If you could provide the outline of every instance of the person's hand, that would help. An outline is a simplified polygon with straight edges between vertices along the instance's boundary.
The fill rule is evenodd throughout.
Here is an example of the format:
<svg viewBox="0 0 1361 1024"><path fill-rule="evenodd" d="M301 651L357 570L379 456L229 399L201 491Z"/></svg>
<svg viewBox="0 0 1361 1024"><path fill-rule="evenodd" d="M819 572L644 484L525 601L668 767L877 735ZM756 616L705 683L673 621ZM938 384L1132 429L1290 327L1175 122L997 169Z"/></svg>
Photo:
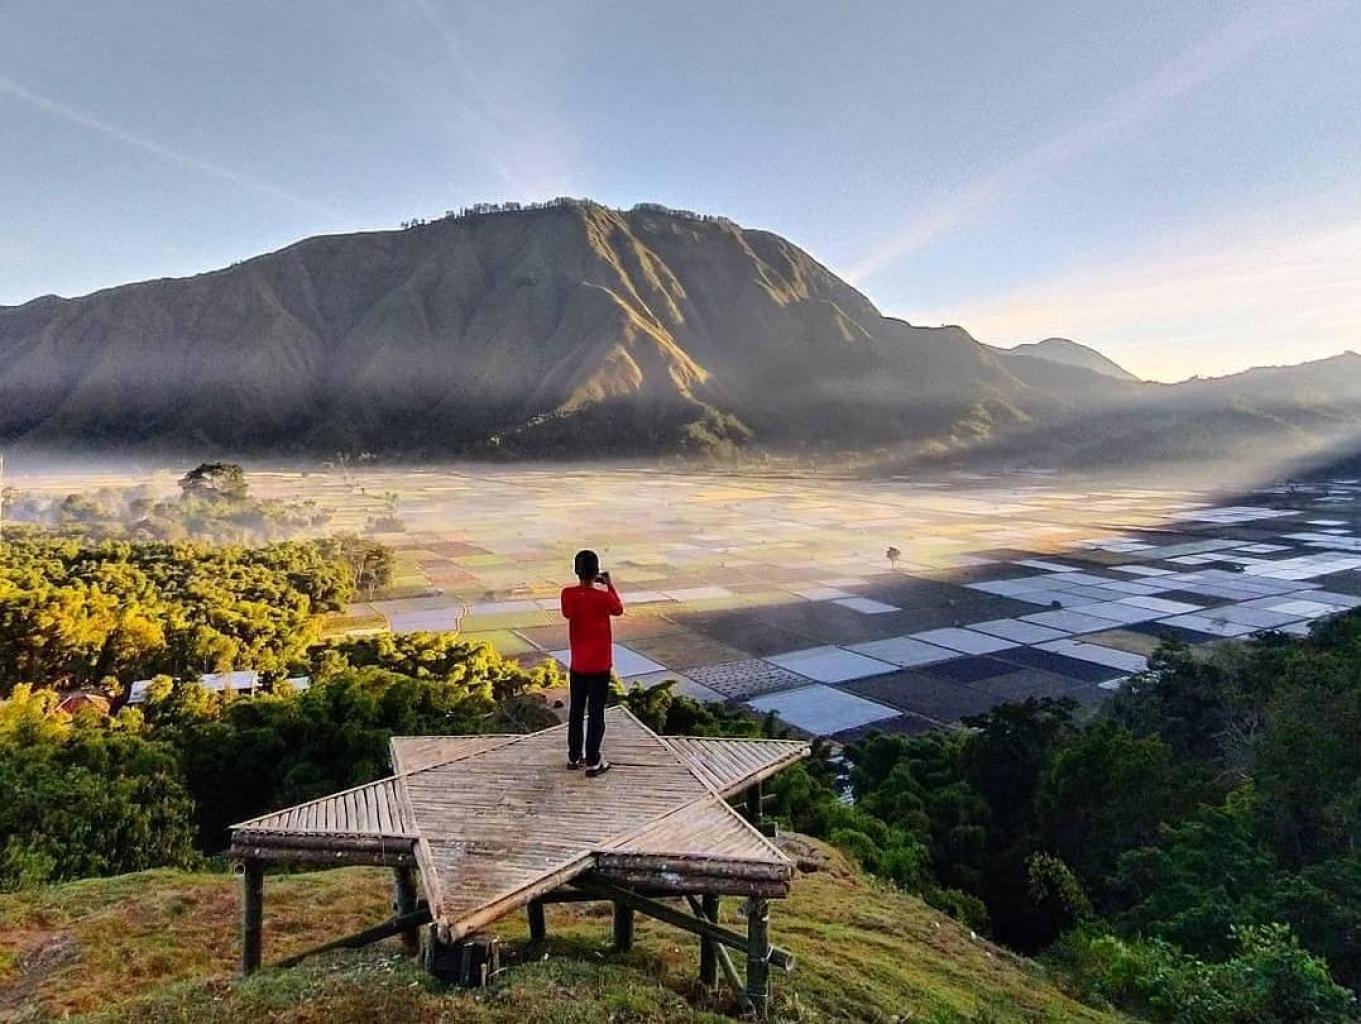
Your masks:
<svg viewBox="0 0 1361 1024"><path fill-rule="evenodd" d="M607 587L611 585L611 577L610 572L606 571L599 574L599 580Z"/></svg>

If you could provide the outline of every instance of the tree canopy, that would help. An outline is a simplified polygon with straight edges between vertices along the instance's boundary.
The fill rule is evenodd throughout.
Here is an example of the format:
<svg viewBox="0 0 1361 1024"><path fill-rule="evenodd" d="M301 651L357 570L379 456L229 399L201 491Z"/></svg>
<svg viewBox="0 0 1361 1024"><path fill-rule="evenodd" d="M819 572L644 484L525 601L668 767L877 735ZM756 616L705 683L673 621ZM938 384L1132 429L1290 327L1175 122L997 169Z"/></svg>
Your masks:
<svg viewBox="0 0 1361 1024"><path fill-rule="evenodd" d="M831 767L786 773L775 785L792 823L840 843L871 869L905 885L1002 941L1031 954L1047 951L1087 994L1110 999L1160 1022L1354 1020L1357 1006L1344 987L1361 991L1361 614L1352 613L1321 625L1307 640L1270 635L1251 642L1225 644L1209 656L1175 644L1165 646L1104 712L1084 720L1073 703L1037 701L1006 705L967 721L964 732L870 737L845 750L853 806L843 803ZM1186 1001L1199 988L1206 1002Z"/></svg>
<svg viewBox="0 0 1361 1024"><path fill-rule="evenodd" d="M317 614L341 608L354 592L353 571L339 543L286 542L258 547L219 546L194 542L152 543L55 537L40 532L10 530L0 550L0 696L24 682L60 689L97 685L112 680L122 686L158 674L195 678L206 672L251 667L269 676L281 675L317 637Z"/></svg>

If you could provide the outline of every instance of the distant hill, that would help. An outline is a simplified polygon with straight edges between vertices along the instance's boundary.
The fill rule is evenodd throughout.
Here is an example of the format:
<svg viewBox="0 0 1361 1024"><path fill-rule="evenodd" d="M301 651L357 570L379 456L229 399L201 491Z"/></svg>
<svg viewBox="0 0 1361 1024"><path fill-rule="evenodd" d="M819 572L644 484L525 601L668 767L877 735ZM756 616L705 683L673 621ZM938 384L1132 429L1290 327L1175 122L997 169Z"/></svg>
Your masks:
<svg viewBox="0 0 1361 1024"><path fill-rule="evenodd" d="M431 458L467 454L566 456L729 451L749 446L805 452L888 451L910 460L982 453L1022 462L1111 457L1133 422L1154 451L1177 449L1188 429L1201 446L1220 451L1255 442L1244 430L1272 431L1293 453L1361 432L1361 390L1337 393L1351 372L1322 388L1303 370L1264 371L1270 380L1161 386L1110 373L1109 362L1079 346L1040 343L1041 357L992 349L958 327L924 328L881 315L867 298L786 239L728 221L646 204L621 212L585 200L561 200L531 208L482 208L399 230L319 237L211 273L125 285L71 300L49 296L0 310L0 443L59 450L128 449L206 456L217 454L329 455L343 452Z"/></svg>
<svg viewBox="0 0 1361 1024"><path fill-rule="evenodd" d="M1105 376L1124 381L1139 381L1137 377L1095 349L1064 338L1051 337L1038 342L1019 344L1006 351L1019 355L1025 355L1071 366L1081 367Z"/></svg>
<svg viewBox="0 0 1361 1024"><path fill-rule="evenodd" d="M548 912L549 942L525 963L509 968L485 994L434 985L391 942L314 958L293 969L263 972L233 984L237 947L237 883L229 874L159 871L79 882L0 896L0 1022L54 1020L81 1013L119 1024L182 1022L328 1021L336 1024L443 1020L509 1024L544 1021L646 1021L655 1024L722 1024L736 1008L726 985L712 998L695 991L699 944L681 932L639 917L636 950L626 955L609 953L610 919L583 905L552 906ZM1125 1018L1084 1006L1065 996L1037 965L971 935L968 929L916 899L864 879L829 852L827 867L797 879L791 898L772 905L772 938L796 955L794 973L773 977L777 1019L826 1021L990 1021L999 1024L1116 1024ZM264 947L267 963L382 921L390 914L391 874L374 868L272 875L267 882ZM527 938L523 914L494 927L512 945ZM725 924L741 928L736 899L725 901Z"/></svg>

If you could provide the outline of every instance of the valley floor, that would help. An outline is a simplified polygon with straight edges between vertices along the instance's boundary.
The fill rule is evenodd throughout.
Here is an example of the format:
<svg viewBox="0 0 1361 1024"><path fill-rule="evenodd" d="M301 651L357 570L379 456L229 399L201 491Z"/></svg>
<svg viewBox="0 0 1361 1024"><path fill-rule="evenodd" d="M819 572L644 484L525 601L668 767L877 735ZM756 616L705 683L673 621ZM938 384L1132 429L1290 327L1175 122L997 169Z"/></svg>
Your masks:
<svg viewBox="0 0 1361 1024"><path fill-rule="evenodd" d="M331 515L323 533L397 524L404 529L371 534L393 549L396 569L390 586L324 623L330 634L455 630L527 665L565 656L569 637L556 603L578 547L595 547L620 586L629 613L615 625L615 670L624 681L646 686L671 679L678 692L706 701L743 703L804 732L849 742L872 730L915 735L1029 697L1069 698L1091 708L1104 703L1168 637L1204 647L1271 629L1304 635L1314 621L1361 604L1361 484L1354 480L1261 488L1229 497L1183 483L1029 473L876 479L729 474L671 467L567 464L554 466L453 465L411 468L269 466L249 470L251 493L261 498L313 502ZM174 490L174 473L128 475L111 468L108 473L21 479L20 485L51 495L140 482Z"/></svg>

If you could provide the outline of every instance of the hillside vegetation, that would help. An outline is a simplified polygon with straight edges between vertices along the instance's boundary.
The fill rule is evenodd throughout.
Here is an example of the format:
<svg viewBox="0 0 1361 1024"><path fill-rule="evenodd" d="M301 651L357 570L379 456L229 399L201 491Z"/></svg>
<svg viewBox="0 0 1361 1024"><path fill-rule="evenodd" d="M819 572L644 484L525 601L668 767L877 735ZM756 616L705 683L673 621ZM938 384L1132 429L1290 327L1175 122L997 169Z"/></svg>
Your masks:
<svg viewBox="0 0 1361 1024"><path fill-rule="evenodd" d="M734 1009L726 985L713 997L696 990L697 943L691 936L640 918L636 948L624 956L609 952L610 923L603 907L549 907L549 943L527 952L523 916L508 919L498 928L519 959L485 994L440 987L402 957L394 941L361 951L330 954L289 970L268 970L243 983L234 983L237 887L227 874L161 870L0 896L0 1023L51 1021L73 1013L88 1021L205 1024L260 1021L359 1024L377 1020L523 1024L527 1022L719 1022ZM775 977L776 1017L790 1022L910 1020L924 1024L1097 1024L1125 1019L1083 1006L1062 994L1039 967L971 935L967 929L917 900L861 876L829 849L807 845L822 869L798 877L791 898L773 905L772 934L799 959L792 975ZM390 874L373 869L344 869L270 878L266 884L266 959L286 956L382 919L388 912Z"/></svg>

